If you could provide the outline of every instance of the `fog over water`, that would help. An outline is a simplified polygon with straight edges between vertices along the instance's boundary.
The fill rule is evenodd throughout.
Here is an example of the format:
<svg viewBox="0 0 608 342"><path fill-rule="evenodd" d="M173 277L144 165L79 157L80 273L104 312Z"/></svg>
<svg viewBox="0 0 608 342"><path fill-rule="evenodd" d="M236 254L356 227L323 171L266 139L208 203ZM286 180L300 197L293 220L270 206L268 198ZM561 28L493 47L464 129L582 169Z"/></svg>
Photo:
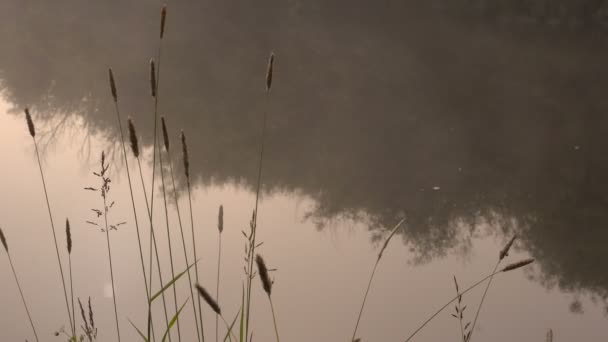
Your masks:
<svg viewBox="0 0 608 342"><path fill-rule="evenodd" d="M350 336L371 267L389 229L405 215L407 223L390 245L378 271L360 328L362 341L402 341L435 308L454 295L453 274L464 287L491 271L500 249L513 234L519 235L510 261L529 256L537 259L533 268L504 276L493 284L474 335L481 341L542 341L547 329L553 328L557 340L605 341L608 306L608 153L608 99L608 44L604 5L582 9L565 0L558 7L487 7L483 1L401 1L371 2L264 0L254 3L236 1L168 1L167 31L162 48L159 107L168 122L183 209L188 208L178 135L184 129L191 152L195 215L206 285L214 289L217 252L217 208L222 203L226 211L222 303L231 319L240 305L244 239L240 231L246 230L254 203L262 119L267 110L268 121L260 213L261 252L276 269L274 298L284 341L346 341ZM23 116L23 107L30 107L39 131L39 139L55 220L61 228L66 216L74 224L76 293L97 303L101 341L114 339L113 310L104 235L86 221L96 218L90 209L100 206L98 197L82 189L98 181L94 176L102 149L110 156L115 222L128 222L114 233L118 301L124 338L138 338L127 317L143 327L145 302L120 141L106 70L111 66L116 76L121 112L135 121L145 154L144 172L150 183L154 104L149 92L149 59L157 58L159 2L135 0L126 2L56 1L5 1L0 7L0 93L0 140L4 165L0 178L0 223L11 245L12 255L44 340L61 340L51 334L66 323L47 215L33 147ZM0 340L33 340L12 277L0 279ZM256 280L255 335L260 342L274 339L274 331L267 301ZM445 311L418 339L422 341L456 339L459 324ZM268 98L263 90L266 62L271 50L276 54L274 87ZM472 316L483 290L464 296ZM155 206L159 226L164 229L163 209ZM0 270L10 272L8 263L0 256ZM172 226L177 222L174 206L169 206ZM184 283L180 292L184 301L190 293ZM205 332L214 337L214 323Z"/></svg>

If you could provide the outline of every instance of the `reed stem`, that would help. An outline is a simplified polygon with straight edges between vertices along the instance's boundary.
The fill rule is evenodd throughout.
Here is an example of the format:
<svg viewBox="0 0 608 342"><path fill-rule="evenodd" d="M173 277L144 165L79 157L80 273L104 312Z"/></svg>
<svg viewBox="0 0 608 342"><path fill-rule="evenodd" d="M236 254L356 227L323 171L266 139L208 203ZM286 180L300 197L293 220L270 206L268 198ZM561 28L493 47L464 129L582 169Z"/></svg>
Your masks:
<svg viewBox="0 0 608 342"><path fill-rule="evenodd" d="M153 225L153 221L151 209L149 204L142 171L141 161L139 156L136 157L137 160L141 183L144 195L144 199L146 203L146 207L149 219L150 225L150 235L153 242L153 248L156 258L158 269L159 280L161 289L164 285L162 275L160 259L158 254L157 243L154 231ZM164 314L165 319L167 328L169 328L169 323L166 304L166 300L164 290L161 294L163 304ZM153 265L150 262L150 276L152 273L152 269ZM152 279L150 279L149 285L151 285ZM170 333L169 338L170 340Z"/></svg>
<svg viewBox="0 0 608 342"><path fill-rule="evenodd" d="M366 302L376 270L386 248L387 248L388 244L392 238L395 234L398 228L402 225L406 218L404 218L398 222L396 226L392 229L389 235L386 239L381 249L378 254L377 258L369 278L368 284L365 292L356 323L352 336L351 341L355 341L356 335L360 321Z"/></svg>
<svg viewBox="0 0 608 342"><path fill-rule="evenodd" d="M176 208L182 243L186 265L187 266L189 265L187 249L185 241L185 237L183 227L181 216L177 191L172 163L171 150L167 148L167 152L169 161L170 172L173 190L174 199ZM197 340L201 341L200 340L200 336L199 325L198 317L194 300L193 301L193 307L195 322L197 333ZM191 295L192 298L194 298L194 288L190 271L188 267L187 273Z"/></svg>
<svg viewBox="0 0 608 342"><path fill-rule="evenodd" d="M219 302L220 277L221 257L222 241L222 237L221 230L218 235L218 255L217 270L216 291L216 297ZM216 315L216 324L215 328L216 336L216 342L218 342L218 329L219 327L218 322L218 318Z"/></svg>
<svg viewBox="0 0 608 342"><path fill-rule="evenodd" d="M13 264L11 256L2 231L0 228L0 233L2 236L2 242L4 245L7 255L12 272L17 286L28 318L30 324L35 337L36 341L39 342L39 340L33 321L22 290L18 277Z"/></svg>
<svg viewBox="0 0 608 342"><path fill-rule="evenodd" d="M279 336L277 324L276 319L275 311L271 295L268 295L269 300L271 308L271 312L272 312L274 326L277 342L279 342L280 341Z"/></svg>
<svg viewBox="0 0 608 342"><path fill-rule="evenodd" d="M170 231L169 226L169 217L167 203L165 183L165 179L163 162L162 151L159 145L159 156L161 179L162 188L164 207L165 211L166 227L168 243L169 251L170 263L172 279L176 277L175 276L172 247ZM174 282L171 288L173 288L173 292L175 308L175 313L179 312L178 305L176 287ZM181 329L180 325L179 314L176 321L178 334L178 340L181 341Z"/></svg>
<svg viewBox="0 0 608 342"><path fill-rule="evenodd" d="M120 333L118 316L117 309L116 297L114 279L111 251L109 232L108 222L107 217L108 213L106 197L104 195L103 199L104 209L104 217L105 227L107 242L107 246L109 262L110 267L111 279L112 291L114 308L115 316L115 320L117 332L118 341L120 342L121 338L120 337Z"/></svg>
<svg viewBox="0 0 608 342"><path fill-rule="evenodd" d="M116 84L111 69L109 69L111 89L114 100L115 110L120 136L123 155L123 159L125 166L132 206L133 215L135 223L138 244L138 248L140 259L146 294L146 297L148 305L147 339L150 340L150 335L152 335L152 339L155 341L154 329L153 327L151 314L150 293L148 286L148 281L146 277L146 273L142 247L140 229L139 230L138 218L134 198L133 189L125 143L125 140L122 125L122 121L118 103L118 99L116 91ZM149 333L152 329L152 334Z"/></svg>
<svg viewBox="0 0 608 342"><path fill-rule="evenodd" d="M191 224L191 228L193 248L194 260L198 260L196 249L195 233L194 229L193 214L192 204L191 187L190 180L188 176L187 178L188 199L189 207ZM202 318L202 311L201 306L200 297L201 296L197 297L198 303L198 315L201 333L201 340L204 342L204 330ZM194 265L195 275L195 279L198 284L199 282L198 265Z"/></svg>
<svg viewBox="0 0 608 342"><path fill-rule="evenodd" d="M35 136L32 136L35 148L36 155L40 173L44 191L47 208L51 225L52 233L56 251L57 259L59 267L61 279L63 287L64 296L66 307L68 314L70 326L73 331L72 322L73 322L70 311L70 307L68 301L66 284L58 246L55 228L53 220L47 188L41 163L40 155Z"/></svg>

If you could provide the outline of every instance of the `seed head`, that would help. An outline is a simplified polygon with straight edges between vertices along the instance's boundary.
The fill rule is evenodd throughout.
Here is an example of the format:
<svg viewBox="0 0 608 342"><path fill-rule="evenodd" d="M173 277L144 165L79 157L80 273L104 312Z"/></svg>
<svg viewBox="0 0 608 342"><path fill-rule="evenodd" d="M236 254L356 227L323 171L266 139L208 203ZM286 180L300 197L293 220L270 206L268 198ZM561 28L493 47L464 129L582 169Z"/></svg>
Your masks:
<svg viewBox="0 0 608 342"><path fill-rule="evenodd" d="M0 239L7 253L8 253L8 247L6 239L2 229L0 227Z"/></svg>
<svg viewBox="0 0 608 342"><path fill-rule="evenodd" d="M223 231L223 211L223 205L220 205L218 215L218 229L220 233L220 235Z"/></svg>
<svg viewBox="0 0 608 342"><path fill-rule="evenodd" d="M202 297L216 314L221 315L221 310L218 304L204 288L198 284L195 284L196 287L200 296Z"/></svg>
<svg viewBox="0 0 608 342"><path fill-rule="evenodd" d="M168 133L166 125L164 116L161 116L161 120L162 128L164 143L166 151L169 151L170 144L169 139Z"/></svg>
<svg viewBox="0 0 608 342"><path fill-rule="evenodd" d="M162 39L164 35L166 18L167 11L166 6L167 8L166 4L162 6L161 13L161 21L160 34L160 38Z"/></svg>
<svg viewBox="0 0 608 342"><path fill-rule="evenodd" d="M151 59L150 62L150 79L151 91L151 95L152 97L156 97L157 86L156 79L156 72L155 63L153 59Z"/></svg>
<svg viewBox="0 0 608 342"><path fill-rule="evenodd" d="M137 159L139 156L139 149L137 136L135 128L133 122L131 118L128 118L129 137L130 137L131 146L133 153Z"/></svg>
<svg viewBox="0 0 608 342"><path fill-rule="evenodd" d="M269 277L268 270L263 259L258 253L256 256L256 263L258 267L258 270L264 291L270 296L271 294L272 286L272 282Z"/></svg>
<svg viewBox="0 0 608 342"><path fill-rule="evenodd" d="M29 110L30 109L26 107L25 110L26 119L29 132L32 137L35 137L36 133L35 131L35 127L31 116Z"/></svg>
<svg viewBox="0 0 608 342"><path fill-rule="evenodd" d="M505 272L517 269L525 266L534 262L536 260L532 258L530 258L521 261L510 264L504 267L504 268L500 271Z"/></svg>
<svg viewBox="0 0 608 342"><path fill-rule="evenodd" d="M186 137L184 132L182 129L181 133L181 137L183 156L183 161L185 173L187 179L189 182L190 177L189 168L189 162L188 149L186 141Z"/></svg>
<svg viewBox="0 0 608 342"><path fill-rule="evenodd" d="M271 52L268 62L266 77L266 86L268 92L271 88L273 75L273 73L274 53Z"/></svg>
<svg viewBox="0 0 608 342"><path fill-rule="evenodd" d="M500 252L499 255L499 260L501 260L505 258L508 254L510 249L517 237L517 235L514 235L508 243L504 247Z"/></svg>
<svg viewBox="0 0 608 342"><path fill-rule="evenodd" d="M70 225L69 221L66 217L66 232L67 244L68 254L71 254L72 248L72 241Z"/></svg>
<svg viewBox="0 0 608 342"><path fill-rule="evenodd" d="M113 73L112 68L110 68L108 69L109 75L109 79L111 91L112 96L114 100L114 102L117 102L117 90L115 81Z"/></svg>

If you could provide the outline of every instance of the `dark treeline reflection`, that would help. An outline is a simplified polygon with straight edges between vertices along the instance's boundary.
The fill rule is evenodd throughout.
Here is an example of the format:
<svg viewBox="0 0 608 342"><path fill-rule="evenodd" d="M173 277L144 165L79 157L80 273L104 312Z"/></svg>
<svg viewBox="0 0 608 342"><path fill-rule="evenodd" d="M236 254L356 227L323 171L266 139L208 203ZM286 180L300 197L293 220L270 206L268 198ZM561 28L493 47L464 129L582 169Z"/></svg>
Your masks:
<svg viewBox="0 0 608 342"><path fill-rule="evenodd" d="M161 65L160 107L176 139L179 129L185 129L190 143L192 168L199 182L221 184L233 181L251 189L255 183L261 120L264 108L264 77L266 58L272 49L277 55L274 86L270 102L268 147L264 175L265 192L295 192L312 197L318 205L310 215L319 220L365 213L375 226L389 226L406 212L409 226L404 238L424 261L433 258L462 242L462 232L472 230L483 222L492 222L504 233L521 230L524 244L542 264L542 281L576 291L587 290L604 297L608 294L608 274L604 265L608 251L602 244L608 239L608 158L607 147L608 77L606 41L597 30L567 31L538 29L532 26L510 31L490 25L469 24L449 12L426 8L418 1L387 1L381 6L368 1L247 1L171 1ZM89 132L101 132L117 142L116 124L107 82L107 66L112 66L116 74L123 113L133 116L145 141L150 144L153 110L148 81L148 60L157 53L159 3L152 1L14 1L5 2L0 15L0 37L4 46L0 59L0 76L5 96L17 108L33 105L40 118L77 113L85 118Z"/></svg>

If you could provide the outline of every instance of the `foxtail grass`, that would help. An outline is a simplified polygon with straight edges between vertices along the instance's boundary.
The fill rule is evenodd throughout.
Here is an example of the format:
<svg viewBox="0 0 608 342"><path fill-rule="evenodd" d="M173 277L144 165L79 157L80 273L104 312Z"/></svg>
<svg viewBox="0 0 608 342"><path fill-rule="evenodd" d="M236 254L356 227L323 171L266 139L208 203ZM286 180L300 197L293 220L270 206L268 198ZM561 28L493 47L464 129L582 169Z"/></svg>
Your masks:
<svg viewBox="0 0 608 342"><path fill-rule="evenodd" d="M216 292L216 297L219 301L220 279L221 258L222 242L222 235L224 224L224 216L223 207L221 204L218 211L218 256L217 269ZM218 316L216 315L216 322L215 328L216 338L216 342L218 342Z"/></svg>
<svg viewBox="0 0 608 342"><path fill-rule="evenodd" d="M72 324L72 337L76 339L76 326L75 321L74 300L73 279L71 254L72 250L72 245L73 241L72 240L70 224L68 219L66 217L66 237L67 247L69 266L70 290L71 299L72 319L73 319Z"/></svg>
<svg viewBox="0 0 608 342"><path fill-rule="evenodd" d="M196 288L200 298L201 296L215 314L221 318L225 325L228 330L228 335L237 340L238 340L236 336L232 333L232 329L222 314L221 309L217 301L211 297L211 296L204 287L197 283Z"/></svg>
<svg viewBox="0 0 608 342"><path fill-rule="evenodd" d="M136 229L138 248L141 264L142 273L144 281L146 297L146 301L148 305L147 332L147 339L150 340L150 335L152 335L152 339L155 340L154 336L150 300L150 291L147 280L141 240L141 236L136 209L132 183L126 149L125 139L122 126L122 120L118 103L118 95L115 78L112 70L110 67L108 70L111 94L113 99L118 126L120 135L124 166L126 170L134 220ZM137 147L137 155L139 155L139 150Z"/></svg>
<svg viewBox="0 0 608 342"><path fill-rule="evenodd" d="M358 328L363 312L375 273L382 257L384 252L386 249L390 241L397 231L400 226L402 225L406 218L404 218L398 222L396 226L392 229L389 235L385 240L382 247L379 252L375 263L369 278L368 283L363 299L359 312L354 330L352 336L351 341L355 341Z"/></svg>
<svg viewBox="0 0 608 342"><path fill-rule="evenodd" d="M107 195L110 189L109 185L110 179L106 175L109 165L105 164L105 154L102 150L101 157L100 170L99 175L102 180L101 192L101 196L103 200L103 205L104 209L103 213L104 219L104 225L106 236L108 256L110 270L112 291L112 295L114 307L115 318L117 337L119 342L121 341L116 296L113 265L112 260L110 237L109 233L110 227L108 223L108 212L109 208L107 202Z"/></svg>
<svg viewBox="0 0 608 342"><path fill-rule="evenodd" d="M498 274L515 270L521 268L530 264L534 262L534 259L530 258L530 259L521 260L521 261L510 264L499 270L490 274L468 287L437 310L426 320L411 333L405 340L405 342L408 342L442 311L455 301L461 296L475 288L490 278Z"/></svg>
<svg viewBox="0 0 608 342"><path fill-rule="evenodd" d="M35 149L38 164L45 197L52 233L61 278L65 302L71 330L74 330L72 326L73 322L70 311L70 306L68 301L67 290L63 268L60 255L52 213L45 179L41 162L40 155L36 138L36 132L32 117L28 108L24 109L29 133L32 138Z"/></svg>
<svg viewBox="0 0 608 342"><path fill-rule="evenodd" d="M2 229L0 227L0 240L7 254L10 266L17 286L29 321L31 327L36 340L38 342L39 340L29 309L22 289L16 272L13 264L8 245L6 238Z"/></svg>
<svg viewBox="0 0 608 342"><path fill-rule="evenodd" d="M270 278L268 270L264 260L261 255L257 254L256 257L256 262L258 269L258 273L260 277L262 286L268 297L270 304L272 314L275 333L277 341L278 342L280 341L276 319L275 311L271 295L273 283Z"/></svg>
<svg viewBox="0 0 608 342"><path fill-rule="evenodd" d="M247 278L245 308L245 337L249 336L250 327L251 309L252 301L251 292L253 273L253 266L256 246L257 220L259 212L259 202L261 187L263 164L264 156L267 125L267 121L271 88L272 88L274 63L275 55L271 52L268 61L265 80L265 98L266 102L263 116L261 136L260 137L260 155L258 164L257 183L256 188L255 205L251 223L251 231L248 239L247 258L246 256L247 266L246 272Z"/></svg>
<svg viewBox="0 0 608 342"><path fill-rule="evenodd" d="M490 277L486 286L478 307L475 316L470 332L471 335L469 336L468 341L472 339L473 332L484 302L491 284L494 277ZM493 274L497 270L500 264L505 257L507 257L512 246L518 235L514 235L499 253L499 257L492 272Z"/></svg>
<svg viewBox="0 0 608 342"><path fill-rule="evenodd" d="M185 237L179 205L179 198L176 185L172 161L171 148L167 126L164 118L160 118L162 123L165 148L169 162L169 169L172 183L173 193L173 197L175 204L183 249L186 265L189 265L187 249L185 241ZM194 299L194 285L190 271L190 268L187 269L188 282L192 299L193 297L193 307L194 319L197 332L197 338L200 342L200 333L198 316Z"/></svg>
<svg viewBox="0 0 608 342"><path fill-rule="evenodd" d="M193 214L192 201L191 188L190 169L190 165L188 147L185 134L182 130L181 135L182 149L183 155L182 153L184 167L184 171L187 183L188 198L190 217L192 239L194 259L198 260L196 247L196 243L194 225ZM204 342L204 329L203 325L201 304L200 297L197 297L198 307L198 314L199 322L201 333L201 340ZM195 275L195 279L197 283L199 282L198 265L194 266Z"/></svg>
<svg viewBox="0 0 608 342"><path fill-rule="evenodd" d="M164 284L162 275L160 259L159 257L155 232L154 227L151 207L152 201L149 202L144 180L139 149L137 134L132 119L128 118L128 122L131 145L133 153L137 161L141 184L150 225L150 234L152 242L150 252L154 251L158 268L158 272L160 287L162 288ZM167 310L165 294L163 290L161 295L163 306L165 321L167 328L169 327L169 320ZM150 261L150 276L152 273L153 265ZM149 279L149 286L151 286L152 281L151 276ZM151 294L151 287L150 292ZM170 333L169 338L170 340Z"/></svg>

